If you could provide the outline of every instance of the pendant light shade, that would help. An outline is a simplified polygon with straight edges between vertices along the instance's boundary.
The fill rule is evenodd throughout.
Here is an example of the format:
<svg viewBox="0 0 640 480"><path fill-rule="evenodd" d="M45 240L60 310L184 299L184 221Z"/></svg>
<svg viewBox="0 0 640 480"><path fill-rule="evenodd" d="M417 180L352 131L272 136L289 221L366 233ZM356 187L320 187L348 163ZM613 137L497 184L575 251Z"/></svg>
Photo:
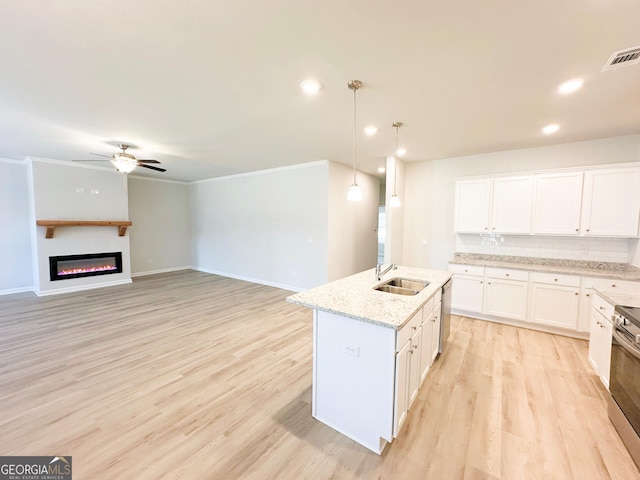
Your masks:
<svg viewBox="0 0 640 480"><path fill-rule="evenodd" d="M362 193L356 178L356 160L357 154L356 139L357 119L356 96L356 91L362 86L362 82L358 80L353 80L348 83L348 88L353 91L353 182L348 192L347 197L348 201L362 201Z"/></svg>
<svg viewBox="0 0 640 480"><path fill-rule="evenodd" d="M393 193L391 197L389 202L389 206L395 208L401 206L401 202L396 190L397 184L397 178L398 146L399 128L404 124L401 122L394 122L392 125L396 130L395 154L394 155L394 184Z"/></svg>

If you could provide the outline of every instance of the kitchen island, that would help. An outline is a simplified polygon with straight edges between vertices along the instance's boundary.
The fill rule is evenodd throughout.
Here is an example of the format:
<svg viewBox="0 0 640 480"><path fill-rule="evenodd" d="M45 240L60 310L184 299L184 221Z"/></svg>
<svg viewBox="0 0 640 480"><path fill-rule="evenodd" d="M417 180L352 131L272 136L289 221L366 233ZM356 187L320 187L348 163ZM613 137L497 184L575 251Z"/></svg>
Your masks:
<svg viewBox="0 0 640 480"><path fill-rule="evenodd" d="M398 267L377 280L374 268L288 297L287 302L299 304L313 309L313 368L312 416L379 454L397 436L418 391L440 349L441 303L441 289L451 276L451 272L408 267ZM429 284L414 295L403 295L374 289L394 278L408 279Z"/></svg>

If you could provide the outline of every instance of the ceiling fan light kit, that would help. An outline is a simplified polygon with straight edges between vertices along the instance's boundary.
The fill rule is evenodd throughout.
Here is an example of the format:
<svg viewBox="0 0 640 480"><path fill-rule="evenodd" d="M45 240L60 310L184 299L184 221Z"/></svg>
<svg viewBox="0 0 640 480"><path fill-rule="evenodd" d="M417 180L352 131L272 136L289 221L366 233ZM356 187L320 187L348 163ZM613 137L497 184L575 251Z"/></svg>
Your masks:
<svg viewBox="0 0 640 480"><path fill-rule="evenodd" d="M147 164L160 164L159 160L147 159L138 159L133 155L126 152L126 150L131 147L126 144L118 144L118 147L123 151L114 153L111 157L94 153L91 154L111 159L109 160L117 171L127 174L133 171L137 167L141 167L161 172L166 172L166 169L149 165ZM108 161L106 160L73 160L76 161Z"/></svg>

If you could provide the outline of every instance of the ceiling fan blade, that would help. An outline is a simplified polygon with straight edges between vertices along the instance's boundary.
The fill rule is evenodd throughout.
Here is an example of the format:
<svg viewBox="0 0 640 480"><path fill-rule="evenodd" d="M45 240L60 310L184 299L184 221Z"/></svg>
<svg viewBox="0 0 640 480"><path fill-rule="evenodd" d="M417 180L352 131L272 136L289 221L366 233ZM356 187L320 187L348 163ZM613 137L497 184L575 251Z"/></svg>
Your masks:
<svg viewBox="0 0 640 480"><path fill-rule="evenodd" d="M137 159L137 162L142 163L155 163L160 164L161 162L156 160L150 159Z"/></svg>
<svg viewBox="0 0 640 480"><path fill-rule="evenodd" d="M110 160L94 159L74 159L73 162L105 162Z"/></svg>
<svg viewBox="0 0 640 480"><path fill-rule="evenodd" d="M108 158L112 158L112 156L109 156L95 153L91 152L89 152L90 154L103 157Z"/></svg>
<svg viewBox="0 0 640 480"><path fill-rule="evenodd" d="M146 168L162 172L166 172L166 169L156 167L148 165L137 163L137 166Z"/></svg>

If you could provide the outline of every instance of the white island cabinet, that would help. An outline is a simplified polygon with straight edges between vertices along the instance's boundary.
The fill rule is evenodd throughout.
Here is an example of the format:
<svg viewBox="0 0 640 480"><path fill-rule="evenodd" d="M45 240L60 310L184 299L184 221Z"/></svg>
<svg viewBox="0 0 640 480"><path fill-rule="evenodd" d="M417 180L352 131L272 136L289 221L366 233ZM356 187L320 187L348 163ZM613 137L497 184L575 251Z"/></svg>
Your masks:
<svg viewBox="0 0 640 480"><path fill-rule="evenodd" d="M450 272L404 267L400 267L377 280L373 269L288 297L287 301L313 308L313 353L312 416L378 454L398 435L421 385L437 353L440 344L441 288L450 277ZM393 278L404 278L429 282L428 286L415 295L409 296L379 291L373 288Z"/></svg>

